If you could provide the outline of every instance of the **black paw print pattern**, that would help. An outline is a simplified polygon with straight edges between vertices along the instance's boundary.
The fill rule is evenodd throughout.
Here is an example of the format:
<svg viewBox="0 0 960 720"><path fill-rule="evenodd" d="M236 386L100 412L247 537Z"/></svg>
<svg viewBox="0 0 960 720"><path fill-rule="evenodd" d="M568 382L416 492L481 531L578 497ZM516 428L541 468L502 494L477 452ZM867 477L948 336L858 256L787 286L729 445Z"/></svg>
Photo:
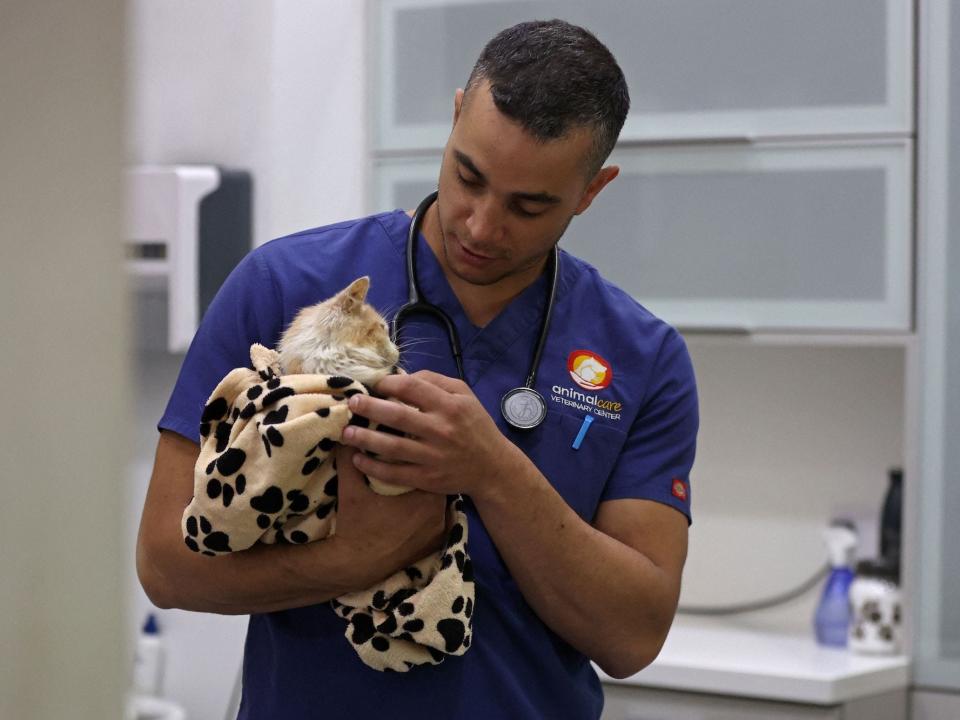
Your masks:
<svg viewBox="0 0 960 720"><path fill-rule="evenodd" d="M204 471L209 477L206 486L206 495L212 500L220 500L225 508L230 506L237 495L242 495L246 487L246 478L240 471L243 467L247 458L243 451L235 448L229 448L209 463ZM187 536L185 538L186 545L195 552L201 552L206 555L231 552L229 533L221 530L214 530L209 520L202 515L190 515L186 521ZM221 423L217 428L223 427L227 423Z"/></svg>
<svg viewBox="0 0 960 720"><path fill-rule="evenodd" d="M233 552L229 545L230 539L228 532L215 531L207 518L201 515L197 516L190 515L186 522L188 535L185 539L186 544L193 552L200 552L205 555L212 556L222 553Z"/></svg>
<svg viewBox="0 0 960 720"><path fill-rule="evenodd" d="M244 427L236 423L256 417L256 427L266 458L275 458L277 449L289 444L290 438L284 438L284 424L291 420L291 406L281 401L296 394L295 388L282 384L282 379L273 368L268 367L257 371L262 382L250 386L234 398L216 397L207 404L201 417L201 433L209 447L211 431L214 435L217 457L206 466L207 481L203 490L196 488L200 505L185 521L185 541L192 551L217 554L246 548L252 536L265 541L300 544L316 539L297 528L304 528L315 535L316 524L297 522L287 525L288 521L315 514L318 521L327 519L336 512L337 480L335 462L330 458L331 466L324 465L337 444L332 437L321 437L304 454L301 469L304 489L308 481L323 483L323 495L318 495L315 490L288 490L281 481L264 489L260 481L251 484L249 472L243 473L245 463L258 464L261 456L247 458L245 451L232 446L234 429L238 432ZM364 390L350 377L334 376L326 379L331 399L341 401ZM232 510L226 515L218 514L208 501ZM321 417L330 417L331 407L320 407L315 412ZM327 467L332 477L314 476L323 467ZM238 497L246 493L247 497L242 505L238 505ZM364 420L354 417L355 424L360 424Z"/></svg>
<svg viewBox="0 0 960 720"><path fill-rule="evenodd" d="M458 596L452 603L448 614L433 623L433 628L442 638L442 650L424 641L429 628L423 618L413 617L417 612L416 601L417 589L403 588L388 596L382 590L374 595L373 608L385 614L385 618L377 625L372 613L352 609L336 601L332 601L335 611L349 621L347 636L353 645L360 647L367 643L379 653L387 653L398 640L415 643L428 652L431 659L430 664L441 664L448 654L456 654L470 647L474 601L471 597ZM414 667L415 663L406 661L407 668Z"/></svg>
<svg viewBox="0 0 960 720"><path fill-rule="evenodd" d="M423 574L419 568L412 566L404 569L411 586L397 589L391 593L381 590L374 593L367 609L345 605L337 600L330 601L336 613L349 622L346 635L363 659L372 657L372 666L382 669L378 664L377 656L393 650L407 669L426 663L435 665L444 661L447 655L464 653L470 647L472 640L472 623L474 611L472 592L466 584L475 582L472 562L465 550L465 519L461 516L451 529L441 556L441 572L455 565L463 580L465 593L458 596L452 601L448 611L437 617L437 611L428 600L425 606L431 606L430 612L418 612L421 598L425 598L426 586L422 584ZM455 506L458 511L463 511L463 500L457 497ZM411 649L410 642L418 647ZM396 665L395 657L390 664Z"/></svg>

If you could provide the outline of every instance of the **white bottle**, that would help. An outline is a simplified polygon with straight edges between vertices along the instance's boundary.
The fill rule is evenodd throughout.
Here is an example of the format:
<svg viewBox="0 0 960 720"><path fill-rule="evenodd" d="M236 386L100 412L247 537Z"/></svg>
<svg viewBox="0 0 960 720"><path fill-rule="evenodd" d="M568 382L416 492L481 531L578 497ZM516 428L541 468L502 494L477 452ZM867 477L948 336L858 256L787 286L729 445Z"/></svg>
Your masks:
<svg viewBox="0 0 960 720"><path fill-rule="evenodd" d="M865 560L858 563L856 576L850 588L851 623L848 646L854 652L866 654L897 654L902 648L901 592L897 584L899 579L895 567L880 561Z"/></svg>
<svg viewBox="0 0 960 720"><path fill-rule="evenodd" d="M163 673L165 654L163 642L160 635L155 616L152 613L148 615L137 641L134 669L134 690L137 694L155 697L160 697L162 693Z"/></svg>

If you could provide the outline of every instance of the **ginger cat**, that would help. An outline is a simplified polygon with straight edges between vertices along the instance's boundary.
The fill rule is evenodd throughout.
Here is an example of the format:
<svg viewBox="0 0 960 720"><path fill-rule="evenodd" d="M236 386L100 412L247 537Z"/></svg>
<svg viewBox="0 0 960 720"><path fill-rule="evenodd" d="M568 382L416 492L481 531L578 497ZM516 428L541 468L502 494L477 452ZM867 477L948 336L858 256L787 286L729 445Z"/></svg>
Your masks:
<svg viewBox="0 0 960 720"><path fill-rule="evenodd" d="M365 299L370 284L369 277L363 276L354 281L346 288L327 300L301 309L282 335L278 345L279 359L282 375L319 373L317 374L347 376L371 388L384 377L398 372L399 350L391 340L387 323ZM367 482L378 493L384 495L397 495L409 492L411 488L390 484L368 476ZM383 425L380 430L389 431Z"/></svg>
<svg viewBox="0 0 960 720"><path fill-rule="evenodd" d="M316 373L349 377L371 387L387 375L396 373L399 351L391 340L387 323L365 299L370 284L369 277L363 276L354 281L346 288L327 300L301 309L281 337L278 347L282 374L301 374Z"/></svg>

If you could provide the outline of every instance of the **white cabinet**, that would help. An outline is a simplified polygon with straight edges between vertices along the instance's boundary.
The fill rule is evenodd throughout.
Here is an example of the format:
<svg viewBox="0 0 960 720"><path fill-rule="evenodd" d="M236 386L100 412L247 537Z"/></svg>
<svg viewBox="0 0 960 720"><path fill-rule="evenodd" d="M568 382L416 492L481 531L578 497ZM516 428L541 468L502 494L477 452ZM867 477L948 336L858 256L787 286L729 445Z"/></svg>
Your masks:
<svg viewBox="0 0 960 720"><path fill-rule="evenodd" d="M912 238L911 223L911 143L905 139L864 143L779 143L617 148L609 162L621 166L620 176L603 190L589 210L571 223L560 245L598 267L602 273L658 315L682 329L708 329L837 331L842 330L909 331L911 323ZM439 162L433 158L384 160L377 165L379 207L414 207L436 184Z"/></svg>
<svg viewBox="0 0 960 720"><path fill-rule="evenodd" d="M379 0L371 13L377 58L371 67L373 132L372 208L412 208L436 185L440 155L450 129L455 88L463 86L484 43L498 31L522 19L560 17L591 29L609 46L623 68L631 90L632 108L611 162L621 165L621 176L598 196L593 208L572 223L561 245L587 260L658 315L682 329L876 333L909 333L913 328L913 4L907 0L720 0L706 4L697 0L595 0L589 4L573 0Z"/></svg>
<svg viewBox="0 0 960 720"><path fill-rule="evenodd" d="M592 30L611 50L626 73L633 104L622 135L623 141L671 138L803 136L859 133L908 133L912 131L912 4L907 0L725 0L713 3L700 0L510 0L380 0L375 9L378 54L374 71L377 87L375 146L380 149L404 150L442 146L449 130L454 90L463 86L483 45L500 30L522 20L559 17Z"/></svg>
<svg viewBox="0 0 960 720"><path fill-rule="evenodd" d="M601 720L844 720L838 707L821 707L705 694L687 693L620 686L604 685L605 704Z"/></svg>
<svg viewBox="0 0 960 720"><path fill-rule="evenodd" d="M696 693L667 691L625 686L604 685L605 705L601 720L907 720L907 699L905 690L894 691L827 706L780 702Z"/></svg>
<svg viewBox="0 0 960 720"><path fill-rule="evenodd" d="M610 160L621 167L620 176L603 190L589 210L571 223L561 246L597 266L603 274L657 314L678 327L772 331L784 329L906 331L910 329L912 264L910 143L904 140L878 143L810 143L619 148Z"/></svg>
<svg viewBox="0 0 960 720"><path fill-rule="evenodd" d="M743 720L767 718L782 720L906 720L909 662L906 657L856 655L843 650L818 646L810 635L747 629L730 620L682 620L675 622L658 657L650 665L631 677L615 680L597 668L604 689L605 701L603 720Z"/></svg>
<svg viewBox="0 0 960 720"><path fill-rule="evenodd" d="M435 154L416 158L388 158L376 160L373 165L372 173L376 181L374 193L374 206L382 210L399 208L410 209L415 208L426 195L436 189L440 170L440 157L442 153L438 150Z"/></svg>

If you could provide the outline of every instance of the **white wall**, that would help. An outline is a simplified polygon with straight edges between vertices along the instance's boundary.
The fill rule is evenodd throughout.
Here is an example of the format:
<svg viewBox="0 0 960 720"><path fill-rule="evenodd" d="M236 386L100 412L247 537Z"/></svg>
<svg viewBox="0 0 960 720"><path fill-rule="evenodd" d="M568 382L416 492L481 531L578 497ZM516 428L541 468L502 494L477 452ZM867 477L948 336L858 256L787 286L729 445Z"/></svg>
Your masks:
<svg viewBox="0 0 960 720"><path fill-rule="evenodd" d="M687 338L697 376L701 415L697 457L691 480L694 516L681 600L683 604L731 604L777 595L800 584L827 560L820 533L832 517L853 518L861 532L860 557L875 557L878 553L878 523L890 466L904 463L905 349L897 347L758 345L739 338L692 337ZM818 590L777 609L726 618L726 623L804 634L810 633Z"/></svg>
<svg viewBox="0 0 960 720"><path fill-rule="evenodd" d="M120 232L123 36L121 0L63 3L50 0L13 0L0 3L0 328L5 409L0 420L0 480L3 484L0 532L0 718L22 720L96 720L121 717L127 666L123 659L121 543L123 468L127 447L129 385L125 293Z"/></svg>
<svg viewBox="0 0 960 720"><path fill-rule="evenodd" d="M337 0L207 0L201 4L187 0L133 0L130 5L128 158L133 164L212 163L251 170L255 184L255 244L279 235L363 214L366 137L364 68L364 2Z"/></svg>
<svg viewBox="0 0 960 720"><path fill-rule="evenodd" d="M363 214L366 159L364 4L363 0L204 0L131 0L129 19L127 157L132 164L212 163L252 171L254 183L254 243L259 244L280 235ZM158 613L170 657L165 684L167 694L183 705L191 719L223 718L241 657L246 618L168 611ZM156 340L164 334L162 299L140 293L136 305L138 351L135 403L136 453L128 471L131 485L127 514L126 542L127 592L132 609L126 625L133 631L150 607L133 574L134 541L157 438L156 426L183 358L156 351Z"/></svg>

